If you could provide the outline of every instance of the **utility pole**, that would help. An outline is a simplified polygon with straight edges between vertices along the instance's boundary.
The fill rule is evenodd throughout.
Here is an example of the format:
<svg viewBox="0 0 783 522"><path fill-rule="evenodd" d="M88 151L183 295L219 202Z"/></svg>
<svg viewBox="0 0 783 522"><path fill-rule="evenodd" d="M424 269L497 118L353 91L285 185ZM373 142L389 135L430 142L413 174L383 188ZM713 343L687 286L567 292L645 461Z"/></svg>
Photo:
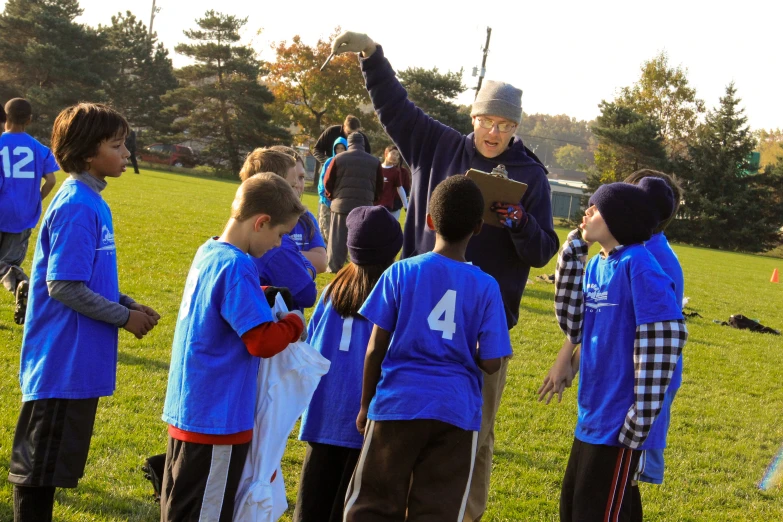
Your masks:
<svg viewBox="0 0 783 522"><path fill-rule="evenodd" d="M477 95L481 87L484 76L485 76L486 70L485 66L488 53L491 34L492 28L487 26L487 35L486 42L485 46L483 50L483 56L476 92L474 99Z"/></svg>
<svg viewBox="0 0 783 522"><path fill-rule="evenodd" d="M161 8L160 7L156 7L156 0L152 0L152 5L150 21L149 28L149 35L150 39L152 39L153 31L153 26L155 15L160 12Z"/></svg>

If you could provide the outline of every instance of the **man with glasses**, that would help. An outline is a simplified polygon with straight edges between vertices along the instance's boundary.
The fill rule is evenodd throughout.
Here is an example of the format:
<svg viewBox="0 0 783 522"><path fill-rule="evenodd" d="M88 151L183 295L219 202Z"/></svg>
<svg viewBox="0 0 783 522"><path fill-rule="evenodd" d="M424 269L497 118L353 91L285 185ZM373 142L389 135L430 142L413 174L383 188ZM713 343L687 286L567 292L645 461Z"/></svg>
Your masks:
<svg viewBox="0 0 783 522"><path fill-rule="evenodd" d="M435 234L426 224L428 202L435 187L449 176L463 174L471 168L487 172L498 171L507 172L508 178L528 184L528 188L521 201L492 202L502 228L487 226L468 245L466 258L496 279L500 286L508 328L513 328L518 321L520 301L531 267L544 267L558 250L559 240L553 228L550 190L545 168L514 133L522 118L521 90L502 82L486 81L478 93L471 111L474 132L466 136L430 117L408 100L406 91L399 82L381 47L364 34L345 31L332 42L333 53L358 52L363 73L373 105L385 129L412 170L413 183L406 221L402 257L406 258L430 251L434 248ZM492 375L483 375L483 416L471 486L464 517L465 522L480 520L486 508L494 444L494 422L505 383L508 360L504 360L501 370Z"/></svg>

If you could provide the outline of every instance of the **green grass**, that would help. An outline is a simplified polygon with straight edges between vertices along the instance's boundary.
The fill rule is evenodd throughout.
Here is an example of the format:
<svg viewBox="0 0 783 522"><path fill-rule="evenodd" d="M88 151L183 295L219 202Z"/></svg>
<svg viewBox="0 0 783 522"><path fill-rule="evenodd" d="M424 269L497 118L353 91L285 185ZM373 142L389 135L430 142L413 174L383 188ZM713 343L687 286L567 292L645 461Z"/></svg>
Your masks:
<svg viewBox="0 0 783 522"><path fill-rule="evenodd" d="M783 490L762 493L755 487L783 440L781 368L781 337L734 330L714 324L711 319L727 320L732 313L742 313L778 329L783 328L783 285L768 283L773 267L783 268L778 259L675 246L685 272L685 295L691 298L690 308L704 316L689 321L690 337L685 353L684 384L675 402L665 483L661 487L642 485L647 520L767 521L783 519ZM139 469L145 457L165 450L166 428L160 417L165 393L171 340L186 275L195 250L206 238L222 231L237 184L226 181L146 170L138 177L131 173L110 182L104 194L113 211L122 291L158 310L163 317L160 325L141 342L121 330L117 392L101 401L85 477L76 490L57 491L54 519L65 521L158 521L158 506L151 500L151 488ZM537 402L535 392L563 341L553 316L553 286L540 282L529 285L523 298L519 325L511 333L515 351L497 424L496 457L487 521L557 520L559 489L573 435L576 413L575 388L568 390L562 404L545 406ZM0 382L0 476L6 476L12 440L20 403L18 372L21 328L12 323L12 295L0 293L0 372L7 377ZM283 463L290 505L294 503L304 446L292 436ZM0 487L0 520L12 519L12 488L6 481ZM533 269L530 277L555 271L553 263L543 269ZM314 211L317 197L306 193L305 201ZM26 268L34 254L32 242ZM329 279L319 276L319 287Z"/></svg>

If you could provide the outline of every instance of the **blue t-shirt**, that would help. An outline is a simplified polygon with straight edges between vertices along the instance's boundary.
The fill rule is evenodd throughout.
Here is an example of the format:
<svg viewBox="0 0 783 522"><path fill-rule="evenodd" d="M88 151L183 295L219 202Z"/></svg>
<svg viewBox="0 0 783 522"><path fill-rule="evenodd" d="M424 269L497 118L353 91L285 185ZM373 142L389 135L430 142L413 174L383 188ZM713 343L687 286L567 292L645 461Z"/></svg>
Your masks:
<svg viewBox="0 0 783 522"><path fill-rule="evenodd" d="M68 179L62 185L50 204L42 223L33 260L30 292L22 344L20 378L23 401L52 398L81 399L112 395L116 385L118 326L88 318L49 296L46 281L82 281L89 289L114 302L119 302L117 263L111 211L100 195L80 181Z"/></svg>
<svg viewBox="0 0 783 522"><path fill-rule="evenodd" d="M381 376L367 416L375 421L427 419L443 421L465 430L477 431L481 428L482 374L476 359L492 359L509 356L512 352L502 300L497 282L477 267L430 252L395 263L385 271L361 309L360 314L379 327L393 333L381 370Z"/></svg>
<svg viewBox="0 0 783 522"><path fill-rule="evenodd" d="M308 251L314 248L325 248L325 243L318 226L317 221L311 212L307 210L305 215L302 216L289 235L293 240L300 251ZM309 228L301 221L309 219L312 229L313 238L310 237L311 232Z"/></svg>
<svg viewBox="0 0 783 522"><path fill-rule="evenodd" d="M317 293L317 287L312 275L316 272L312 264L303 256L292 238L287 235L282 237L281 246L269 250L260 258L249 257L256 266L261 286L270 286L285 287L289 289L293 297L295 307L301 310L311 307L315 304Z"/></svg>
<svg viewBox="0 0 783 522"><path fill-rule="evenodd" d="M373 324L361 316L342 318L334 309L330 300L324 302L323 293L315 309L308 325L308 342L331 362L330 371L322 377L309 405L303 416L299 436L300 440L358 449L362 447L363 438L356 428L356 419L360 410L364 360Z"/></svg>
<svg viewBox="0 0 783 522"><path fill-rule="evenodd" d="M0 232L19 233L36 226L42 210L40 191L41 187L41 180L44 175L58 171L58 166L51 151L27 133L5 133L0 136L0 210Z"/></svg>
<svg viewBox="0 0 783 522"><path fill-rule="evenodd" d="M250 354L241 338L246 332L273 319L271 310L258 283L258 274L249 256L231 244L210 239L199 248L191 266L185 287L175 330L167 391L162 419L179 429L196 433L214 435L229 435L253 429L259 359Z"/></svg>
<svg viewBox="0 0 783 522"><path fill-rule="evenodd" d="M588 262L584 280L584 290L586 310L583 327L578 398L578 418L575 437L586 443L619 446L618 437L628 411L634 403L634 345L637 326L649 323L682 319L681 309L676 300L673 282L662 270L657 262L643 245L633 245L620 248L605 259L598 255ZM640 449L658 448L665 443L662 438L650 434Z"/></svg>

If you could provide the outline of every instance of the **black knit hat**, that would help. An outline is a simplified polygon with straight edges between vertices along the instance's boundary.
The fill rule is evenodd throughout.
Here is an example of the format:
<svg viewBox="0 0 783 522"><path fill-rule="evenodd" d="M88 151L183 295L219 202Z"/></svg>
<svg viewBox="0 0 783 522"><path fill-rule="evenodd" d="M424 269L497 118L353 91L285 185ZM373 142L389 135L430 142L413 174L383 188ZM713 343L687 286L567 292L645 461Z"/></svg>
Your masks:
<svg viewBox="0 0 783 522"><path fill-rule="evenodd" d="M399 221L383 206L364 206L353 209L348 215L346 221L348 232L347 245L352 262L358 265L375 265L387 263L395 257L402 247L403 236Z"/></svg>
<svg viewBox="0 0 783 522"><path fill-rule="evenodd" d="M674 196L668 184L662 179L649 177L641 180L637 185L621 182L604 185L598 188L589 201L590 206L595 205L600 213L610 232L621 245L629 245L648 241L659 223L669 218L674 210Z"/></svg>

